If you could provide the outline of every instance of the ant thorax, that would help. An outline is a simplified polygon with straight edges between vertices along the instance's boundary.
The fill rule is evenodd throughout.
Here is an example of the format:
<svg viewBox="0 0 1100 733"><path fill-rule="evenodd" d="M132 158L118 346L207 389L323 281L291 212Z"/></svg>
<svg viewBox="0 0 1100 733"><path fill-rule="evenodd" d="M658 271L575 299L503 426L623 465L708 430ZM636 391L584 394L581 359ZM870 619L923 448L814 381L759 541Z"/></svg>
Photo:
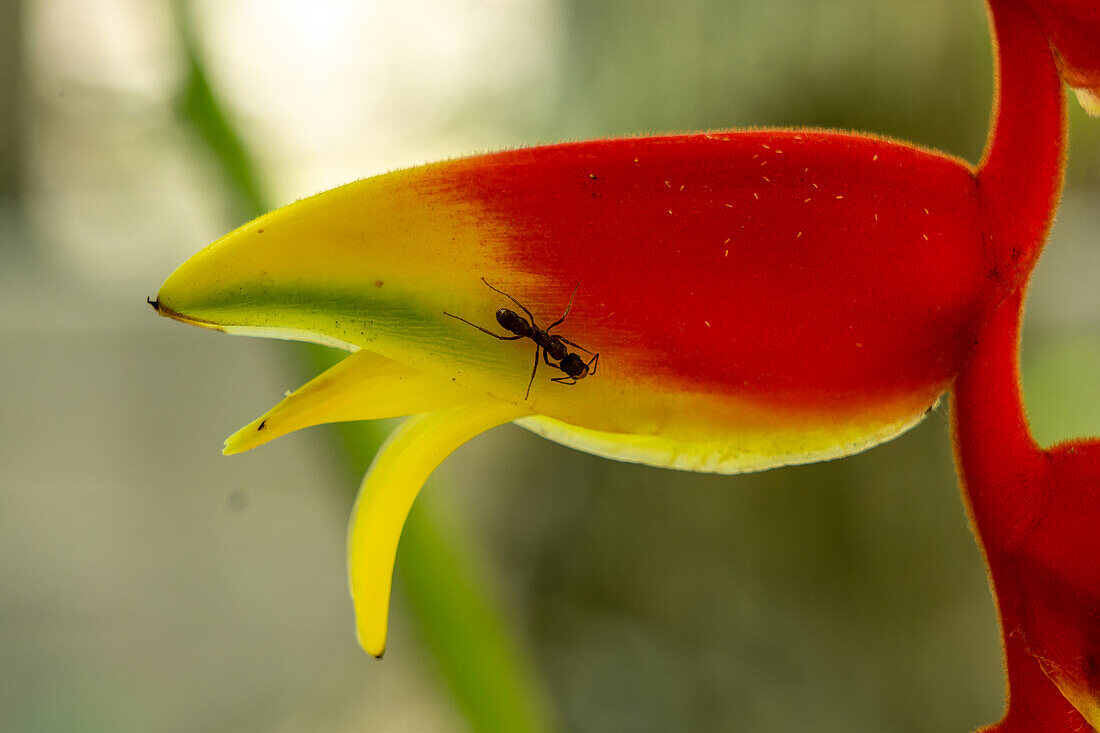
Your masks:
<svg viewBox="0 0 1100 733"><path fill-rule="evenodd" d="M541 344L550 358L559 361L563 360L570 354L565 344L558 336L548 334L548 338Z"/></svg>

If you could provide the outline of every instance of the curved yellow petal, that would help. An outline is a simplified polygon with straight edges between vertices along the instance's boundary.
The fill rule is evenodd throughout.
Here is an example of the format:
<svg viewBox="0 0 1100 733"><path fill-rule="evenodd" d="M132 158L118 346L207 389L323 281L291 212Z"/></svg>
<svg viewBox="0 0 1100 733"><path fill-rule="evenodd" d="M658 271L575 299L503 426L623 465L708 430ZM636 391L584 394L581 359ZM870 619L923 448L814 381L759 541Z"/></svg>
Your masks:
<svg viewBox="0 0 1100 733"><path fill-rule="evenodd" d="M426 374L384 357L364 350L353 353L285 398L266 413L235 433L226 440L223 454L230 455L246 451L295 430L326 423L399 417L480 400L484 397L468 391L451 382Z"/></svg>
<svg viewBox="0 0 1100 733"><path fill-rule="evenodd" d="M518 420L517 424L549 440L596 455L617 460L679 470L723 474L737 474L833 459L861 452L903 433L918 424L938 403L933 401L923 412L871 430L858 422L834 425L826 429L806 429L797 435L797 442L782 432L764 430L743 433L735 443L719 435L712 438L684 441L660 434L646 435L604 432L571 425L545 416L533 415Z"/></svg>
<svg viewBox="0 0 1100 733"><path fill-rule="evenodd" d="M380 658L385 650L393 569L400 535L415 498L429 475L447 456L465 442L484 431L528 414L526 410L507 403L493 400L453 407L408 418L389 438L376 456L361 487L353 510L348 537L348 562L350 587L356 615L358 637L363 650Z"/></svg>

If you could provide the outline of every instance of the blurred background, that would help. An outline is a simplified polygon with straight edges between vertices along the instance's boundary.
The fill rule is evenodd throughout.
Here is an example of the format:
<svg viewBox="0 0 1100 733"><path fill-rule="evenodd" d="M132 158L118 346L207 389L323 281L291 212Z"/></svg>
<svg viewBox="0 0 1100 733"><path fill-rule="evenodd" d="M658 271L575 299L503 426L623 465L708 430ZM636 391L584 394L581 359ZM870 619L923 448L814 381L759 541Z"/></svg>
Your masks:
<svg viewBox="0 0 1100 733"><path fill-rule="evenodd" d="M0 730L7 731L633 731L703 730L963 732L999 718L1003 694L997 629L983 569L956 488L944 409L892 443L846 460L739 477L685 474L593 459L507 426L477 439L447 461L420 497L415 535L403 541L388 654L380 663L358 650L345 582L344 536L351 500L379 429L315 428L230 460L220 455L221 440L316 372L299 345L223 337L158 319L143 301L184 258L255 213L360 177L451 156L565 139L749 125L810 125L875 131L978 160L992 95L989 40L980 0L405 0L213 0L182 6L147 0L0 0L0 475ZM1073 104L1069 177L1058 223L1034 282L1023 351L1028 405L1042 441L1100 433L1100 120L1087 120Z"/></svg>

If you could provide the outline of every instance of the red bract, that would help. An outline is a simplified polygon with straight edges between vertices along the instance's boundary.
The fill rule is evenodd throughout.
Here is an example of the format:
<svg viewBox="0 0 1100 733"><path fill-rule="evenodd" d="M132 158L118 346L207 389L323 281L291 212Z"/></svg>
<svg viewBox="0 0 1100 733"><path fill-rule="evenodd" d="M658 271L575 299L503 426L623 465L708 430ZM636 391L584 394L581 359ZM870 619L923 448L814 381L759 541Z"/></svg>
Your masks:
<svg viewBox="0 0 1100 733"><path fill-rule="evenodd" d="M802 407L830 402L864 403L896 398L924 380L949 380L970 348L966 327L1004 284L986 276L994 268L1012 270L1011 253L986 253L981 246L983 214L973 176L967 165L897 142L818 131L760 131L601 141L536 148L472 159L443 169L460 198L476 201L495 219L508 222L504 268L561 282L580 281L586 289L570 318L587 340L599 345L639 340L641 349L629 359L635 377L658 382L715 384L766 403ZM617 360L617 349L605 346L608 364Z"/></svg>

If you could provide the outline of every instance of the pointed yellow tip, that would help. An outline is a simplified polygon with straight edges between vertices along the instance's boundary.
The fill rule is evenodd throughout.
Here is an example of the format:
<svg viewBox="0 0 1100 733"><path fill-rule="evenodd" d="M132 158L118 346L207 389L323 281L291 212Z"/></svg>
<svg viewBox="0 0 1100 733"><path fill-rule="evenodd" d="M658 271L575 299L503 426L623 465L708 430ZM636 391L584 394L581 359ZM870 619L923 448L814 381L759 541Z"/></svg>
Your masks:
<svg viewBox="0 0 1100 733"><path fill-rule="evenodd" d="M356 637L360 647L368 654L378 659L382 658L386 651L388 632L389 603L393 568L391 559L387 573L381 573L373 578L375 588L371 588L376 593L355 593L356 583L352 582L352 597L355 615ZM376 557L362 558L368 562L381 559Z"/></svg>
<svg viewBox="0 0 1100 733"><path fill-rule="evenodd" d="M185 314L175 310L167 305L164 299L159 296L156 298L146 298L147 303L151 306L158 315L187 324L224 332L226 328L221 324L216 323L201 318L189 316Z"/></svg>
<svg viewBox="0 0 1100 733"><path fill-rule="evenodd" d="M239 434L239 431L225 441L223 445L222 454L226 456L236 455L244 452L249 449L246 447L242 447L239 440L235 440Z"/></svg>
<svg viewBox="0 0 1100 733"><path fill-rule="evenodd" d="M267 429L267 414L240 429L225 440L223 450L223 455L233 455L245 452L267 442L275 437Z"/></svg>
<svg viewBox="0 0 1100 733"><path fill-rule="evenodd" d="M361 648L368 654L380 660L384 657L386 650L386 632L384 627L379 637L377 634L372 634L365 629L361 627L357 631L357 639Z"/></svg>
<svg viewBox="0 0 1100 733"><path fill-rule="evenodd" d="M356 634L359 645L365 652L378 659L382 658L386 650L388 631L389 604L393 569L393 557L373 555L360 559L366 563L386 568L366 576L360 575L359 593L356 592L356 583L352 581L352 596L356 619ZM348 563L350 571L352 563ZM402 527L398 526L398 533Z"/></svg>
<svg viewBox="0 0 1100 733"><path fill-rule="evenodd" d="M1079 102L1086 113L1093 117L1100 117L1100 87L1082 87L1074 89Z"/></svg>

